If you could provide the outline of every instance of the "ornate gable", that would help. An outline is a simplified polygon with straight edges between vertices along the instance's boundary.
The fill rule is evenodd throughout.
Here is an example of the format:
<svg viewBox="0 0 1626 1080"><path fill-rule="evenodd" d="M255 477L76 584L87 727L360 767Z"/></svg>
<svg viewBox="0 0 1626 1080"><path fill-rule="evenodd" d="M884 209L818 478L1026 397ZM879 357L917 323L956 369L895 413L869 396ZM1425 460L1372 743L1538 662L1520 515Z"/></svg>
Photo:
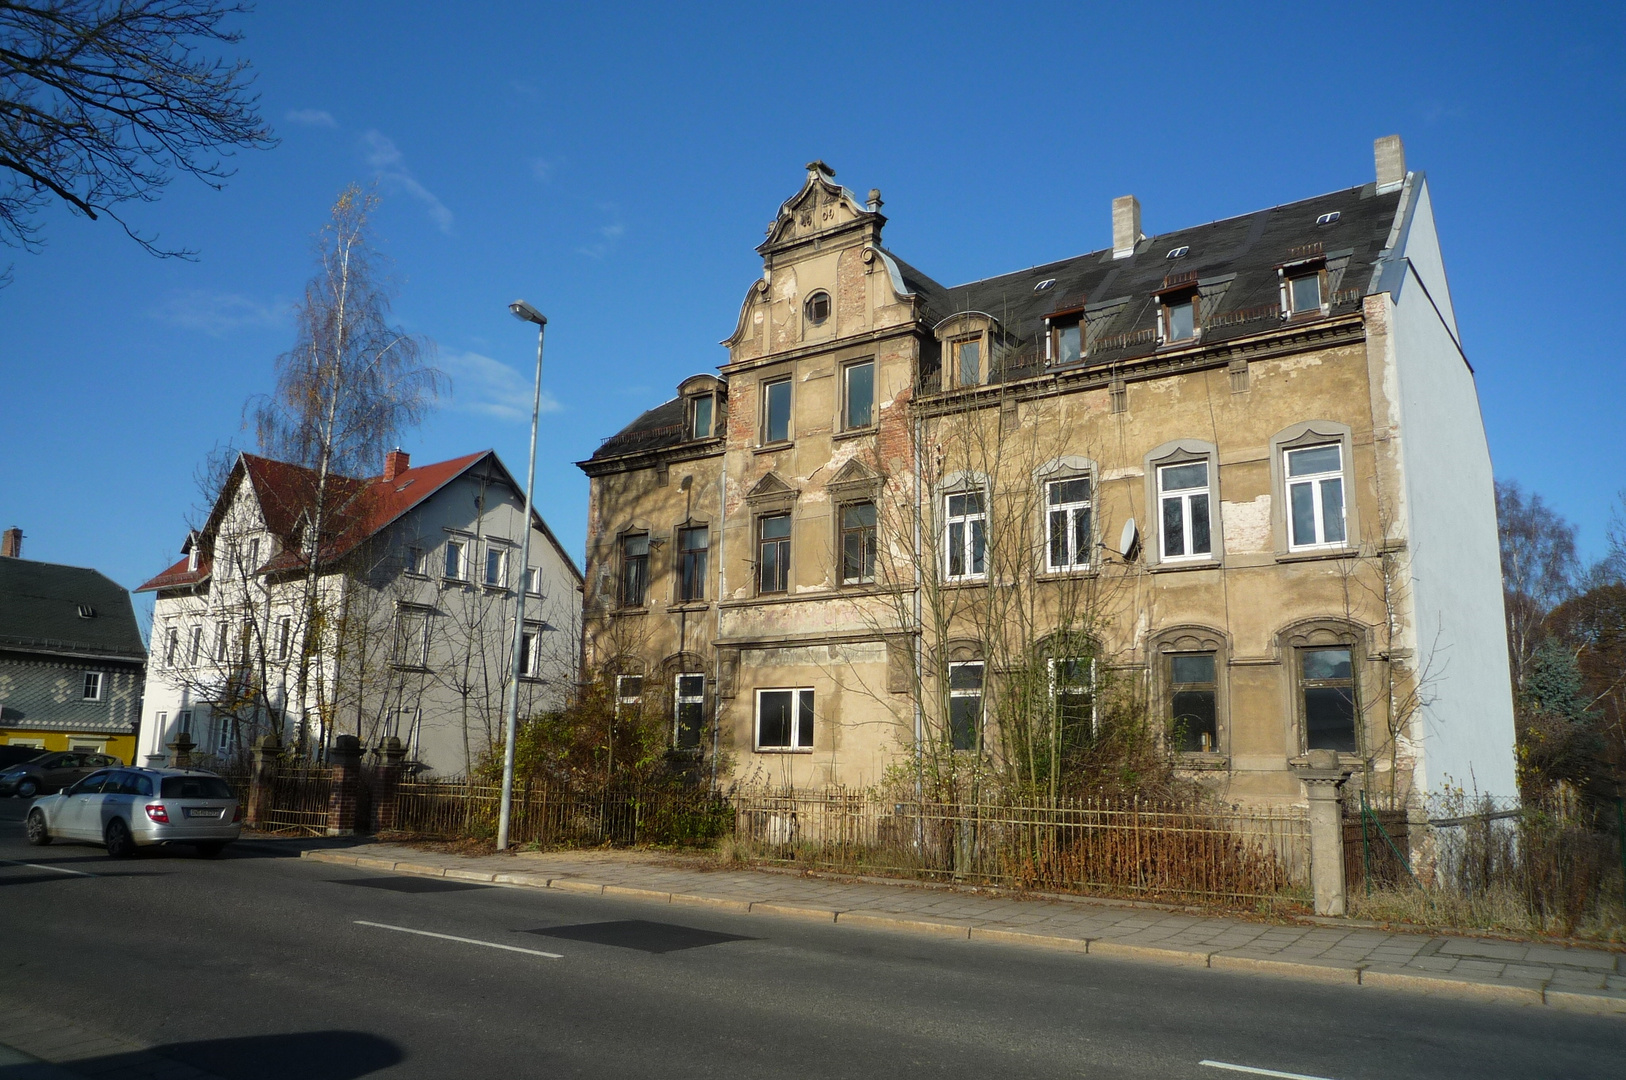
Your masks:
<svg viewBox="0 0 1626 1080"><path fill-rule="evenodd" d="M862 494L872 496L879 491L883 478L857 458L850 458L825 486L839 495L848 496Z"/></svg>
<svg viewBox="0 0 1626 1080"><path fill-rule="evenodd" d="M775 473L770 471L759 480L748 492L746 496L747 502L757 509L787 507L793 503L799 494L797 490L788 484Z"/></svg>
<svg viewBox="0 0 1626 1080"><path fill-rule="evenodd" d="M820 238L832 237L848 232L857 232L859 242L879 243L881 228L885 220L878 210L881 204L878 190L871 191L869 209L860 205L852 192L834 182L835 171L820 160L807 164L807 177L801 189L781 206L776 218L769 226L766 240L757 249L771 265L773 256Z"/></svg>

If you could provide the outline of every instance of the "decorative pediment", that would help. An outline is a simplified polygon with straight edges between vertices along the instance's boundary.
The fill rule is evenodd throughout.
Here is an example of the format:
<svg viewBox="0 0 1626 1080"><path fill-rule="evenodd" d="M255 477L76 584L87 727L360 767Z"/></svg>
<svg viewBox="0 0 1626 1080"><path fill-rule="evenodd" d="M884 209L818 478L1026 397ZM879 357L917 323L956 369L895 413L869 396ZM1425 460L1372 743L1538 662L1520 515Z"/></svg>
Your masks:
<svg viewBox="0 0 1626 1080"><path fill-rule="evenodd" d="M840 232L860 225L866 233L865 242L878 242L884 218L879 212L879 191L872 191L869 210L859 204L852 192L834 182L835 171L820 160L807 164L807 177L801 189L782 205L758 251L765 256L795 246L812 238Z"/></svg>
<svg viewBox="0 0 1626 1080"><path fill-rule="evenodd" d="M853 495L858 494L873 495L879 491L884 478L856 457L848 460L827 484L827 488L841 495Z"/></svg>
<svg viewBox="0 0 1626 1080"><path fill-rule="evenodd" d="M792 503L800 493L773 472L768 472L747 493L746 500L755 507L767 505L771 506Z"/></svg>

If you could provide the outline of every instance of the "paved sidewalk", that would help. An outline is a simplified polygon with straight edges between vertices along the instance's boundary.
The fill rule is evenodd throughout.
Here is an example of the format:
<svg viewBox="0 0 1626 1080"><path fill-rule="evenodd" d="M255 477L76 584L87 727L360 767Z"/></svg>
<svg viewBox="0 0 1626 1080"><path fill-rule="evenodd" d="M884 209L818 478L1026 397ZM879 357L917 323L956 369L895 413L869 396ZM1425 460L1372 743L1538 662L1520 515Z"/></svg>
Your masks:
<svg viewBox="0 0 1626 1080"><path fill-rule="evenodd" d="M611 851L526 853L470 857L427 852L402 845L366 844L344 849L306 850L304 858L370 869L721 908L738 912L810 918L846 925L994 941L1132 959L1508 1001L1626 1017L1626 953L1581 947L1320 924L1279 925L1087 898L1038 898L912 883L852 882L752 870L712 870L653 853Z"/></svg>

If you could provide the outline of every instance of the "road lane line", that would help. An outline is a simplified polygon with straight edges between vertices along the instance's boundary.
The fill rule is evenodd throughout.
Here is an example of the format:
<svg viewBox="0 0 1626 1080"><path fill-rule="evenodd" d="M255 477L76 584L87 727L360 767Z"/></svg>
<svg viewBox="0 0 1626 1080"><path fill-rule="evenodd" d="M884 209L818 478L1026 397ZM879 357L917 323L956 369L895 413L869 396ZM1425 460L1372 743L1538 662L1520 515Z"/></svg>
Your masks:
<svg viewBox="0 0 1626 1080"><path fill-rule="evenodd" d="M0 860L5 865L32 868L51 871L76 876L96 877L100 875L44 864L36 864L5 860Z"/></svg>
<svg viewBox="0 0 1626 1080"><path fill-rule="evenodd" d="M1328 1080L1328 1078L1290 1072L1286 1072L1210 1060L1201 1060L1198 1064L1203 1066L1261 1076L1277 1078L1281 1080Z"/></svg>
<svg viewBox="0 0 1626 1080"><path fill-rule="evenodd" d="M563 955L554 953L468 938L361 920L356 920L354 924L445 940L555 959L562 959Z"/></svg>

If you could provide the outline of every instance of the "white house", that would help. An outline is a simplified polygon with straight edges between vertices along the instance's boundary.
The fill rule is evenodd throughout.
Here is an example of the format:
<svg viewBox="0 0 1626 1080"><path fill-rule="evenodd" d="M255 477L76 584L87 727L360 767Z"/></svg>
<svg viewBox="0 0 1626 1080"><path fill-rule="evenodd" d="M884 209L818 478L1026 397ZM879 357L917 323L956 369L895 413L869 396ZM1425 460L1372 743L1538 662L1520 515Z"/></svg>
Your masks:
<svg viewBox="0 0 1626 1080"><path fill-rule="evenodd" d="M533 508L528 566L521 569L523 490L492 450L413 468L406 452L388 453L383 475L361 479L330 476L319 498L317 475L310 469L249 454L239 455L203 528L189 535L177 562L137 589L156 593L138 760L160 763L183 732L203 754L225 759L242 752L261 734L275 729L284 740L318 757L336 734L357 735L367 749L394 735L406 745L410 760L444 775L464 773L500 740L518 590L525 589L520 715L560 705L578 662L581 573Z"/></svg>

